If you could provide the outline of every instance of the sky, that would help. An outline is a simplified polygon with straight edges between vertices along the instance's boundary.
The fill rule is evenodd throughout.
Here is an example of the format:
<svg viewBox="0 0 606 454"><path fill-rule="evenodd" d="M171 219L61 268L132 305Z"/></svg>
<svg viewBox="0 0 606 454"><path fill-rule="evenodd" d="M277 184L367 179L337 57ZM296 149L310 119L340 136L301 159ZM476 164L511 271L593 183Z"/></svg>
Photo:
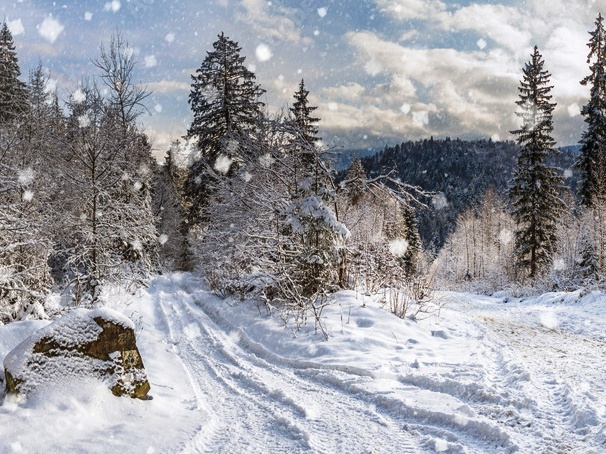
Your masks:
<svg viewBox="0 0 606 454"><path fill-rule="evenodd" d="M325 145L336 148L374 148L426 137L507 140L516 139L508 132L521 126L515 114L519 82L534 45L538 46L552 75L555 129L553 136L561 146L578 143L585 124L579 110L587 101L588 89L579 83L588 73L587 42L598 12L606 12L606 0L485 0L452 2L435 0L101 0L7 0L0 7L0 12L12 31L24 80L39 62L48 72L62 99L67 99L83 81L99 76L91 61L99 56L99 46L118 30L134 50L137 63L135 79L152 93L147 100L148 111L139 120L152 140L156 156L162 156L173 140L183 137L192 118L188 101L192 77L221 32L241 45L245 62L266 92L264 99L270 113L277 113L291 105L300 80L304 79L311 103L318 107L320 134Z"/></svg>

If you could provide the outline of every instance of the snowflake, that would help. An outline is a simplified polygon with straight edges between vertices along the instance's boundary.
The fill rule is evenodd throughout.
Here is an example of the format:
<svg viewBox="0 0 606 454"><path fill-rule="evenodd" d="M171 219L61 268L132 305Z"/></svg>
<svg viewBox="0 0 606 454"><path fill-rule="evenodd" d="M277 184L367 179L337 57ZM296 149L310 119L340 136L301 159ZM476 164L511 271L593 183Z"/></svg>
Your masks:
<svg viewBox="0 0 606 454"><path fill-rule="evenodd" d="M227 174L228 173L232 163L232 159L225 155L219 155L216 160L215 162L214 169L218 172L223 174Z"/></svg>
<svg viewBox="0 0 606 454"><path fill-rule="evenodd" d="M23 193L23 200L26 202L30 202L32 201L34 196L34 192L30 190L25 190Z"/></svg>
<svg viewBox="0 0 606 454"><path fill-rule="evenodd" d="M169 239L168 235L164 234L161 234L158 238L158 242L162 245L164 245L168 240Z"/></svg>
<svg viewBox="0 0 606 454"><path fill-rule="evenodd" d="M55 42L58 37L64 29L63 25L51 16L47 16L38 27L38 33L45 39L51 43L51 44Z"/></svg>
<svg viewBox="0 0 606 454"><path fill-rule="evenodd" d="M255 52L258 61L264 62L267 61L271 59L273 55L270 48L265 44L261 44L259 45L258 45Z"/></svg>
<svg viewBox="0 0 606 454"><path fill-rule="evenodd" d="M409 245L407 241L404 239L397 239L390 242L389 247L390 252L397 257L401 257L404 256L407 250Z"/></svg>
<svg viewBox="0 0 606 454"><path fill-rule="evenodd" d="M144 58L145 63L145 67L149 68L157 65L157 60L155 56L153 55L149 55Z"/></svg>
<svg viewBox="0 0 606 454"><path fill-rule="evenodd" d="M35 176L35 173L33 169L28 167L28 168L22 170L18 172L18 182L23 185L27 185L31 184L34 180Z"/></svg>
<svg viewBox="0 0 606 454"><path fill-rule="evenodd" d="M267 153L259 157L259 162L262 167L267 168L271 167L271 166L275 161L269 153Z"/></svg>
<svg viewBox="0 0 606 454"><path fill-rule="evenodd" d="M82 103L86 101L86 93L79 88L72 94L72 98L73 102L78 103Z"/></svg>
<svg viewBox="0 0 606 454"><path fill-rule="evenodd" d="M116 13L121 7L121 2L117 0L113 0L113 1L105 3L104 8L105 11L110 11L114 13Z"/></svg>
<svg viewBox="0 0 606 454"><path fill-rule="evenodd" d="M91 121L87 114L83 114L77 118L79 127L82 128L88 127L91 125Z"/></svg>

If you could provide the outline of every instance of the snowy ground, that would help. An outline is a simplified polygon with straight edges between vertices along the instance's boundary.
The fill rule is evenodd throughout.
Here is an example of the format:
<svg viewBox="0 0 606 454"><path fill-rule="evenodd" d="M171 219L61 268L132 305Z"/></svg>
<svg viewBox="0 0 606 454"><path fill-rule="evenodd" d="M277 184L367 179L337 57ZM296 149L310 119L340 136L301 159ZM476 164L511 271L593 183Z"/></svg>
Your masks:
<svg viewBox="0 0 606 454"><path fill-rule="evenodd" d="M156 277L147 292L137 296L118 294L111 297L112 305L133 319L137 326L140 348L152 386L150 402L115 397L100 384L84 381L38 392L22 403L7 399L0 408L0 453L27 452L171 453L224 452L416 453L433 452L470 453L606 453L606 376L604 356L606 352L606 296L600 294L558 293L521 301L451 293L439 295L447 304L440 317L416 322L396 318L371 299L351 292L340 292L338 303L325 310L322 317L331 337L327 342L311 322L298 332L285 325L277 314L270 318L262 304L224 302L203 291L199 280L185 273ZM44 322L24 322L0 327L0 359L29 332L42 326Z"/></svg>

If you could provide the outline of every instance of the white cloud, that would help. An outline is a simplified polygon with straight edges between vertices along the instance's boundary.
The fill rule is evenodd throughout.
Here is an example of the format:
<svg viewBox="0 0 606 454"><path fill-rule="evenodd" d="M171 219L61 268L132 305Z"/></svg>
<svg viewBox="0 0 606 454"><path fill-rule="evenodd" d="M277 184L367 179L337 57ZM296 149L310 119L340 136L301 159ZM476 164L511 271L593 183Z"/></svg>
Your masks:
<svg viewBox="0 0 606 454"><path fill-rule="evenodd" d="M429 17L434 17L438 14L446 10L446 5L442 2L438 0L375 0L380 9L380 11L393 17L399 20L418 19L425 19Z"/></svg>
<svg viewBox="0 0 606 454"><path fill-rule="evenodd" d="M530 19L517 8L494 4L474 4L461 8L451 15L441 15L442 25L446 30L474 30L490 38L502 46L517 52L530 46L533 37L532 33L528 30Z"/></svg>
<svg viewBox="0 0 606 454"><path fill-rule="evenodd" d="M51 44L55 42L58 37L62 32L64 30L64 26L58 21L51 16L48 16L37 26L39 34L45 39L51 43Z"/></svg>
<svg viewBox="0 0 606 454"><path fill-rule="evenodd" d="M9 20L6 22L8 27L10 31L13 36L17 36L23 34L25 30L21 20L20 18L13 20Z"/></svg>
<svg viewBox="0 0 606 454"><path fill-rule="evenodd" d="M161 81L146 83L146 87L152 92L157 93L171 93L177 91L191 91L191 85L187 83L183 82L176 81L170 80L163 80Z"/></svg>
<svg viewBox="0 0 606 454"><path fill-rule="evenodd" d="M298 43L305 43L309 41L301 36L301 27L290 17L296 17L295 10L287 8L277 3L269 2L265 0L241 0L243 11L236 14L236 18L245 24L254 28L258 34L268 41L276 40L281 41L286 41Z"/></svg>
<svg viewBox="0 0 606 454"><path fill-rule="evenodd" d="M460 136L462 132L472 135L485 135L502 134L507 137L507 132L515 127L510 114L514 110L521 67L512 55L499 48L486 52L477 51L467 52L447 48L421 49L390 41L370 32L351 32L345 36L358 57L359 64L369 73L369 61L376 70L381 67L383 75L390 78L390 83L367 88L365 97L353 103L351 107L358 110L358 114L347 113L350 117L341 116L339 120L351 125L352 118L365 118L379 133L384 135L425 137L431 134L440 135ZM407 115L408 121L402 121L402 114ZM362 128L364 124L359 122L357 127ZM384 124L377 126L375 122Z"/></svg>

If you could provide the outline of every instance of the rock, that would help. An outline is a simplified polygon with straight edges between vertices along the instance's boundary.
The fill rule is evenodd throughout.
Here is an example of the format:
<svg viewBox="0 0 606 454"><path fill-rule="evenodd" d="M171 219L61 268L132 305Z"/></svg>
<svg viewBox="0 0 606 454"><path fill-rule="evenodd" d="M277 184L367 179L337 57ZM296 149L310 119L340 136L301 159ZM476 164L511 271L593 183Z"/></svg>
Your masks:
<svg viewBox="0 0 606 454"><path fill-rule="evenodd" d="M107 383L113 394L117 396L127 395L134 398L147 399L150 388L143 362L136 344L133 322L122 314L107 308L93 310L77 309L34 333L11 351L4 359L6 393L26 395L35 389L49 383L61 383L65 378L94 377Z"/></svg>

